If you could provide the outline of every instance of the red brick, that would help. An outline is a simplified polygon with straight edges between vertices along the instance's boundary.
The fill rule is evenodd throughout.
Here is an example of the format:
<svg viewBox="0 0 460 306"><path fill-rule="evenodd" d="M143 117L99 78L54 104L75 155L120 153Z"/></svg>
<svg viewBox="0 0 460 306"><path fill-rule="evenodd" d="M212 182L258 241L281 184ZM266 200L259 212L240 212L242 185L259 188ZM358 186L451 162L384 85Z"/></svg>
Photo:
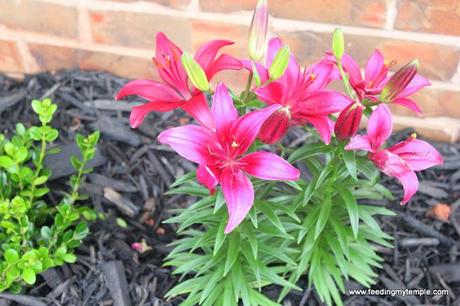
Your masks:
<svg viewBox="0 0 460 306"><path fill-rule="evenodd" d="M58 36L73 37L78 37L78 17L76 8L50 3L38 1L26 0L19 1L15 0L2 0L0 3L0 23L10 28L24 30L34 32L46 33Z"/></svg>
<svg viewBox="0 0 460 306"><path fill-rule="evenodd" d="M183 9L187 7L190 3L190 0L108 0L106 1L124 2L128 2L132 3L137 2L154 2L159 4L162 5L174 8L178 8Z"/></svg>
<svg viewBox="0 0 460 306"><path fill-rule="evenodd" d="M460 35L460 4L458 0L421 0L417 1L409 0L398 0L398 13L395 25L396 28L401 30L418 31L437 33L452 35Z"/></svg>
<svg viewBox="0 0 460 306"><path fill-rule="evenodd" d="M160 31L164 32L177 44L186 49L190 49L190 24L188 20L184 18L143 13L104 11L89 11L91 31L94 42L104 44L146 48L153 49L155 40L156 33Z"/></svg>
<svg viewBox="0 0 460 306"><path fill-rule="evenodd" d="M272 15L277 17L301 20L349 25L354 25L374 27L383 27L385 23L386 9L386 4L385 0L328 0L316 1L294 0L269 0L269 8ZM239 0L237 1L226 0L224 1L200 0L200 6L203 10L223 13L231 11L250 10L254 8L256 0L246 1Z"/></svg>
<svg viewBox="0 0 460 306"><path fill-rule="evenodd" d="M234 44L223 49L223 52L239 57L247 57L248 26L244 26L221 22L197 20L192 20L192 48L194 52L202 45L210 40L217 39L226 39L234 42Z"/></svg>
<svg viewBox="0 0 460 306"><path fill-rule="evenodd" d="M3 40L0 40L0 71L4 72L13 73L22 73L24 68L22 63L21 56L18 49L16 42Z"/></svg>
<svg viewBox="0 0 460 306"><path fill-rule="evenodd" d="M456 73L457 65L460 58L460 50L455 47L426 43L405 41L386 38L380 38L367 36L353 35L345 33L346 47L346 52L353 56L363 68L374 48L380 49L388 61L397 60L395 68L399 67L413 59L419 59L421 64L420 67L420 73L431 79L448 81ZM330 49L330 43L332 34L326 33L317 33L306 31L300 32L279 33L282 38L288 43L296 54L302 64L310 64L321 58L326 50Z"/></svg>
<svg viewBox="0 0 460 306"><path fill-rule="evenodd" d="M109 52L93 51L79 50L79 67L84 70L98 70L107 71L116 75L133 79L140 78L157 79L156 71L152 62L150 59L141 58L133 56L114 54Z"/></svg>
<svg viewBox="0 0 460 306"><path fill-rule="evenodd" d="M456 91L435 89L428 87L415 94L411 97L419 106L422 109L424 117L432 117L443 116L460 118L460 91ZM393 105L392 109L395 114L407 116L416 116L416 114L404 107Z"/></svg>
<svg viewBox="0 0 460 306"><path fill-rule="evenodd" d="M30 52L38 65L40 71L56 71L62 69L67 69L74 68L78 66L78 55L77 50L69 47L52 46L48 45L33 43L29 43L29 48Z"/></svg>
<svg viewBox="0 0 460 306"><path fill-rule="evenodd" d="M28 46L39 67L39 71L55 71L63 69L67 69L80 68L84 70L96 70L107 71L117 75L129 78L156 78L156 72L153 64L150 59L133 56L115 54L109 51L92 51L67 47L53 46L33 43Z"/></svg>

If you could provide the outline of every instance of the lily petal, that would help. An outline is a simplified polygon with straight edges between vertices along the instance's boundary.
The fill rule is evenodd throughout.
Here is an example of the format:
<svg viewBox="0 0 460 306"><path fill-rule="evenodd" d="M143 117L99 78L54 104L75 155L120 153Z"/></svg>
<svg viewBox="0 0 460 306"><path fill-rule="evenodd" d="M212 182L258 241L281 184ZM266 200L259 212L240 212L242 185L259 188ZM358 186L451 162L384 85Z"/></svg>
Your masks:
<svg viewBox="0 0 460 306"><path fill-rule="evenodd" d="M376 48L368 61L365 68L365 80L370 82L376 80L381 74L381 72L384 67L384 58L380 51Z"/></svg>
<svg viewBox="0 0 460 306"><path fill-rule="evenodd" d="M163 66L167 66L169 61L173 60L176 61L180 60L180 56L182 55L182 50L171 41L167 37L163 32L158 32L156 36L156 50L155 52L156 56L156 60Z"/></svg>
<svg viewBox="0 0 460 306"><path fill-rule="evenodd" d="M200 93L182 105L182 109L193 117L203 126L213 130L215 126L214 120L209 109L208 103L204 94Z"/></svg>
<svg viewBox="0 0 460 306"><path fill-rule="evenodd" d="M412 100L407 98L397 98L391 102L395 104L401 105L413 111L418 115L422 115L422 112L418 105Z"/></svg>
<svg viewBox="0 0 460 306"><path fill-rule="evenodd" d="M219 83L216 87L212 105L211 110L212 115L215 121L216 129L217 134L219 138L230 128L232 124L238 117L238 113L233 103L233 100L229 93L227 87L223 83Z"/></svg>
<svg viewBox="0 0 460 306"><path fill-rule="evenodd" d="M117 94L115 98L118 100L130 95L136 95L147 100L164 101L179 101L184 100L175 90L168 86L164 84L157 82L149 80L135 80L129 82L123 86Z"/></svg>
<svg viewBox="0 0 460 306"><path fill-rule="evenodd" d="M331 136L333 131L334 126L334 122L327 116L318 116L312 117L314 116L310 117L305 117L305 120L312 124L315 127L324 143L329 144L331 140Z"/></svg>
<svg viewBox="0 0 460 306"><path fill-rule="evenodd" d="M363 80L361 73L360 68L358 64L350 55L346 54L344 54L342 58L342 63L344 70L348 73L350 82L353 87L354 87L358 84Z"/></svg>
<svg viewBox="0 0 460 306"><path fill-rule="evenodd" d="M376 149L382 146L385 142L390 136L392 132L393 125L391 112L386 104L380 104L372 113L368 121L367 130L369 138L371 141L372 147Z"/></svg>
<svg viewBox="0 0 460 306"><path fill-rule="evenodd" d="M283 90L283 89L282 85L278 82L273 82L265 86L257 89L255 93L260 100L268 105L278 104L282 104Z"/></svg>
<svg viewBox="0 0 460 306"><path fill-rule="evenodd" d="M280 105L272 105L263 109L251 112L239 118L233 125L232 129L231 134L234 138L237 144L236 154L240 155L246 152L251 144L253 143L259 133L261 127L267 118L271 116L274 112L280 108Z"/></svg>
<svg viewBox="0 0 460 306"><path fill-rule="evenodd" d="M200 65L203 69L205 71L208 69L214 60L218 51L222 48L226 46L234 44L232 43L234 42L227 40L211 40L200 47L195 54L194 58Z"/></svg>
<svg viewBox="0 0 460 306"><path fill-rule="evenodd" d="M170 111L179 107L183 105L184 102L172 102L154 101L145 104L133 107L130 114L130 124L132 128L136 128L141 125L144 119L148 113L156 111L159 112L165 112Z"/></svg>
<svg viewBox="0 0 460 306"><path fill-rule="evenodd" d="M298 111L306 116L322 116L331 114L342 111L346 107L353 101L346 96L340 93L332 91L328 91L324 90L313 93L307 97L304 101L299 102L293 110L293 112Z"/></svg>
<svg viewBox="0 0 460 306"><path fill-rule="evenodd" d="M345 147L346 150L362 150L370 152L373 152L374 150L372 147L371 142L368 135L355 135Z"/></svg>
<svg viewBox="0 0 460 306"><path fill-rule="evenodd" d="M398 98L403 98L413 94L418 91L422 89L424 87L429 86L431 85L430 81L422 76L417 74L413 78L406 88L399 93Z"/></svg>
<svg viewBox="0 0 460 306"><path fill-rule="evenodd" d="M216 161L216 155L222 151L222 150L214 134L209 129L195 125L186 125L184 126L176 127L165 130L158 137L158 141L163 144L169 144L178 154L187 159L198 164L211 165Z"/></svg>
<svg viewBox="0 0 460 306"><path fill-rule="evenodd" d="M418 188L418 181L417 177L415 173L410 167L408 163L398 155L393 153L388 150L383 150L376 153L371 153L368 158L384 173L389 176L394 177L402 184L404 191L404 197L402 201L401 200L401 205L407 203L410 199L416 192Z"/></svg>
<svg viewBox="0 0 460 306"><path fill-rule="evenodd" d="M244 219L254 203L254 190L252 184L246 174L241 170L236 170L236 172L232 172L230 168L224 169L221 175L221 184L224 197L226 201L229 218L224 233L227 234L234 230Z"/></svg>
<svg viewBox="0 0 460 306"><path fill-rule="evenodd" d="M402 205L406 204L418 190L419 183L416 175L415 172L411 171L406 171L395 175L396 179L402 184L404 191L404 195L403 200L399 203Z"/></svg>
<svg viewBox="0 0 460 306"><path fill-rule="evenodd" d="M238 70L243 68L243 65L241 61L234 57L227 54L221 54L213 63L209 65L205 71L206 73L207 78L210 80L219 72L223 70Z"/></svg>
<svg viewBox="0 0 460 306"><path fill-rule="evenodd" d="M203 165L199 165L197 169L196 174L197 179L200 183L208 188L211 194L213 194L218 183L218 179L216 175L210 167Z"/></svg>
<svg viewBox="0 0 460 306"><path fill-rule="evenodd" d="M441 155L433 146L426 142L418 139L410 138L410 139L397 144L389 148L388 151L389 151L400 156L403 160L407 162L411 169L415 171L420 171L434 166L443 164L443 159Z"/></svg>
<svg viewBox="0 0 460 306"><path fill-rule="evenodd" d="M241 168L247 173L260 179L269 180L284 180L293 181L298 180L300 175L300 171L294 167L289 163L285 160L279 156L273 153L269 152L255 152L247 155L239 160L246 165Z"/></svg>

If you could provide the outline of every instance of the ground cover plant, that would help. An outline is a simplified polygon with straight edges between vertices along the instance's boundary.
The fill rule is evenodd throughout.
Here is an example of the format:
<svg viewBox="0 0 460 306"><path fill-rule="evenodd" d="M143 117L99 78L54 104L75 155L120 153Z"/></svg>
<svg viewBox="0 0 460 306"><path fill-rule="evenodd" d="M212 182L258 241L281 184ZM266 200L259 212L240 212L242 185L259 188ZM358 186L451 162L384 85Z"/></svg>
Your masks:
<svg viewBox="0 0 460 306"><path fill-rule="evenodd" d="M249 39L249 59L238 59L226 54L217 55L221 48L232 43L224 40L210 41L197 50L194 57L180 49L162 33L157 34L155 63L162 81L138 80L129 82L118 92L117 99L134 94L149 101L132 109L130 120L132 127L138 127L149 112L164 112L180 108L196 119L197 123L170 128L158 134L158 142L169 146L184 158L197 164L197 170L189 173L172 184L169 194L184 194L200 198L188 208L176 211L177 215L165 222L178 224L179 239L172 243L174 250L167 256L165 266L174 266L174 273L182 275L181 281L166 296L186 295L182 305L236 305L240 302L246 305L276 305L292 290L301 290L295 285L300 278L306 277L326 305L342 305L340 292L345 293L344 280L353 279L368 288L376 281L376 269L383 267L377 245L391 247L392 237L382 230L375 216L395 214L386 208L367 204L366 200L393 198L392 193L379 183L380 172L399 181L404 191L400 204L407 204L418 188L417 172L443 163L442 157L431 145L411 134L404 141L394 144L385 143L392 133L393 125L389 104L398 105L421 112L410 96L431 83L417 73L419 63L415 60L399 68L392 75L389 69L395 64L386 62L378 49L371 55L363 73L351 56L344 53L344 39L340 28L334 32L331 49L318 62L303 68L280 38L267 39L268 10L266 1L259 1L253 17ZM217 72L227 69L248 71L247 89L237 94L222 83L211 87L210 81ZM291 126L299 126L316 135L300 148L284 147L280 142ZM276 302L262 295L261 288L275 283L283 288ZM339 80L343 83L344 93L330 89L329 84ZM367 134L357 134L360 123L365 116ZM211 96L212 101L209 107L206 96Z"/></svg>
<svg viewBox="0 0 460 306"><path fill-rule="evenodd" d="M27 127L20 123L16 124L16 132L10 139L0 134L0 255L0 291L8 290L17 293L21 291L25 285L33 285L36 281L36 275L42 273L50 268L77 261L74 251L88 234L88 228L86 220L94 219L94 214L90 208L75 206L76 202L85 198L78 191L86 174L92 171L85 166L95 155L95 148L100 134L96 132L86 137L77 134L76 142L80 152L80 156L71 156L71 163L77 173L71 176L69 182L69 190L65 193L57 206L48 205L46 197L50 190L46 185L51 173L44 165L45 156L59 152L50 146L59 137L59 131L51 126L52 118L58 107L48 99L42 101L32 100L32 107L42 125Z"/></svg>

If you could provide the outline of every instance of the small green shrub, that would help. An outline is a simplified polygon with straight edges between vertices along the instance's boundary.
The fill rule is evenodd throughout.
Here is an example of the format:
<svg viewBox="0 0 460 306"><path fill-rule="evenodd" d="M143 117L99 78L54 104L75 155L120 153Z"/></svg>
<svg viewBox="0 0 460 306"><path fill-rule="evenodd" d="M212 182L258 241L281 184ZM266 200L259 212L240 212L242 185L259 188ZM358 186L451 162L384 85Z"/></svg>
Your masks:
<svg viewBox="0 0 460 306"><path fill-rule="evenodd" d="M20 292L24 284L33 285L36 280L36 275L53 267L75 262L76 257L73 251L87 235L89 231L86 221L94 218L94 213L87 207L75 207L74 203L85 198L77 192L86 174L92 171L85 168L86 163L94 158L99 137L99 131L85 137L77 134L76 141L82 157L71 156L71 162L77 173L70 178L70 190L63 197L58 206L53 206L46 202L49 191L46 184L51 174L49 170L44 167L45 155L58 153L57 148L48 148L49 144L58 139L59 131L49 126L57 107L49 98L42 101L36 100L32 101L32 108L39 118L41 125L27 128L21 123L17 123L15 134L9 139L0 134L0 292L8 289L12 292Z"/></svg>

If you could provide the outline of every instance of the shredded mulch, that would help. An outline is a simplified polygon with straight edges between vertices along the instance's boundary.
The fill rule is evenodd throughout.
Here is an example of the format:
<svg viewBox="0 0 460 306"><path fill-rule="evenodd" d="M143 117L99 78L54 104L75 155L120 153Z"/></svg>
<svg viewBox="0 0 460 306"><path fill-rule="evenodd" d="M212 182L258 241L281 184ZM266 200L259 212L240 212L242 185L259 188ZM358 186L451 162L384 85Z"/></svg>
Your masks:
<svg viewBox="0 0 460 306"><path fill-rule="evenodd" d="M140 128L135 130L129 128L129 110L137 102L114 101L114 95L127 80L106 73L96 72L64 71L53 75L46 73L28 76L20 82L0 75L0 133L9 134L17 121L29 125L37 122L29 104L32 99L50 97L60 107L52 124L61 131L58 145L63 151L47 160L47 165L53 172L49 201L52 205L58 202L67 186L67 176L73 172L68 162L69 156L77 152L73 144L76 133L88 133L99 129L102 135L97 156L91 166L96 167L81 190L91 197L85 204L94 207L103 218L92 225L90 235L79 249L77 263L49 270L38 278L36 285L22 295L0 294L0 305L101 305L131 305L142 306L177 305L181 299L167 301L162 297L179 279L162 266L163 258L171 251L167 244L175 239L175 228L160 222L170 216L167 209L187 206L194 199L181 196L162 196L174 179L193 169L194 165L173 153L170 148L158 144L155 137L162 129L190 121L181 111L160 114L151 114ZM442 296L343 296L346 305L460 305L460 207L460 151L460 144L447 144L439 143L435 145L444 157L446 163L442 166L419 173L420 184L419 191L410 204L403 206L398 205L403 190L395 180L382 176L384 185L392 191L396 201L365 201L370 204L387 206L397 212L397 216L380 218L382 227L395 238L393 249L379 248L385 259L384 268L378 271L380 280L372 289L447 289L450 294ZM283 301L284 305L321 305L318 297L305 281L300 281L303 292L293 292ZM296 145L302 144L306 133L294 129L284 141ZM141 254L130 247L132 243L143 241L151 249ZM405 130L397 133L392 140L398 141L407 137L411 131ZM273 286L265 289L267 295L276 296L280 288ZM362 288L357 282L349 281L346 288ZM447 221L435 218L448 215ZM449 206L439 206L442 202Z"/></svg>

